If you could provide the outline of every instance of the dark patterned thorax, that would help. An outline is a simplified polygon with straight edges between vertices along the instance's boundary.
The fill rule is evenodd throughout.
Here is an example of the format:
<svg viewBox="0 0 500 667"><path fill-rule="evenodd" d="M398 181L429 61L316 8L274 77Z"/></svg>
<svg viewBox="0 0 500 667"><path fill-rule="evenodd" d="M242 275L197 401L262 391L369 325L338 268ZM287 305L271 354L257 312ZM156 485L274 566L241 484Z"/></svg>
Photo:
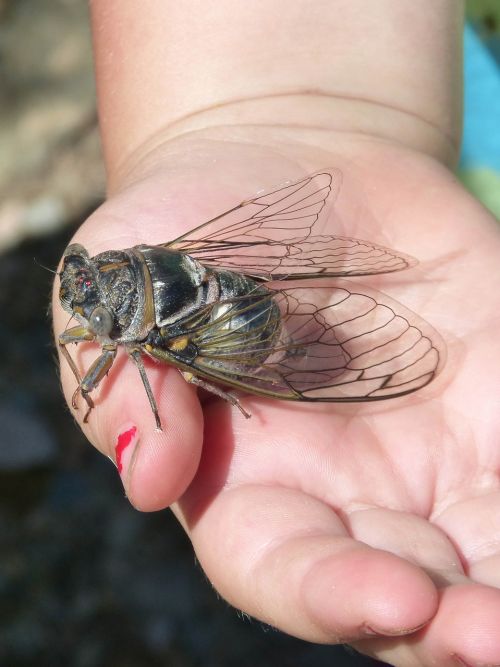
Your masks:
<svg viewBox="0 0 500 667"><path fill-rule="evenodd" d="M143 283L139 270L126 251L108 251L98 255L93 258L99 277L99 288L102 295L102 303L108 307L114 316L115 323L111 338L120 338L130 327L138 308L140 297L140 289Z"/></svg>
<svg viewBox="0 0 500 667"><path fill-rule="evenodd" d="M209 289L209 277L203 266L186 254L156 246L140 246L135 249L143 256L150 277L154 302L155 318L156 326L160 327L171 324L201 307L207 301ZM214 293L213 298L218 295Z"/></svg>

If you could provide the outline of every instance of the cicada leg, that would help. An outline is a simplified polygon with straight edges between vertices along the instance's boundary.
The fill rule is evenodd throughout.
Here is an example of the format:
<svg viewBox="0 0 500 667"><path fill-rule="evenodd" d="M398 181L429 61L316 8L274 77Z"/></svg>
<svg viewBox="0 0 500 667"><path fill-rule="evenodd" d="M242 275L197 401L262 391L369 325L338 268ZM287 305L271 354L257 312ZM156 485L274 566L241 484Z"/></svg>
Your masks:
<svg viewBox="0 0 500 667"><path fill-rule="evenodd" d="M88 331L84 326L79 325L66 330L61 335L60 333L58 340L59 346L73 373L78 382L80 382L81 378L78 370L66 347L67 344L95 340L95 335Z"/></svg>
<svg viewBox="0 0 500 667"><path fill-rule="evenodd" d="M238 399L233 395L225 391L216 385L202 379L190 372L184 371L180 371L186 382L198 386L230 403L239 409L246 418L252 417L242 406ZM159 422L159 417L157 417L157 410L153 395L147 379L145 371L141 360L139 365L136 356L132 356L139 368L144 385L149 398L151 406L157 420L157 425ZM171 357L165 351L146 345L145 348L148 354L152 357L171 364ZM138 349L136 352L138 358L140 359L140 352Z"/></svg>
<svg viewBox="0 0 500 667"><path fill-rule="evenodd" d="M87 403L88 409L83 419L84 423L87 423L89 415L94 406L94 402L88 394L94 390L109 371L116 357L117 347L116 343L102 346L102 353L93 363L80 383L73 396L75 402L79 392Z"/></svg>
<svg viewBox="0 0 500 667"><path fill-rule="evenodd" d="M157 405L146 372L142 359L142 353L140 349L135 348L130 350L129 349L129 354L136 365L138 369L146 392L148 397L151 408L155 418L157 428L161 431L162 428Z"/></svg>
<svg viewBox="0 0 500 667"><path fill-rule="evenodd" d="M90 332L82 325L78 325L63 332L58 339L59 347L68 364L76 379L78 386L72 397L72 405L74 409L78 409L76 402L76 398L79 391L82 380L78 369L66 346L71 343L75 343L95 340L95 335Z"/></svg>
<svg viewBox="0 0 500 667"><path fill-rule="evenodd" d="M190 372L181 371L183 378L189 383L202 388L211 393L227 401L240 410L240 411L247 419L251 417L251 414L246 411L236 397L230 393L223 390L219 387L208 382L196 376Z"/></svg>
<svg viewBox="0 0 500 667"><path fill-rule="evenodd" d="M81 394L87 404L88 408L83 420L86 424L90 413L94 406L94 403L89 393L94 390L110 369L114 361L116 355L117 345L107 345L103 346L101 355L95 360L83 378L82 378L74 361L68 351L66 346L71 343L76 343L86 341L90 342L95 340L95 335L90 332L83 326L79 325L71 328L62 333L59 337L59 346L63 355L67 361L77 381L78 385L72 397L72 405L75 410L78 409L77 400L78 394Z"/></svg>

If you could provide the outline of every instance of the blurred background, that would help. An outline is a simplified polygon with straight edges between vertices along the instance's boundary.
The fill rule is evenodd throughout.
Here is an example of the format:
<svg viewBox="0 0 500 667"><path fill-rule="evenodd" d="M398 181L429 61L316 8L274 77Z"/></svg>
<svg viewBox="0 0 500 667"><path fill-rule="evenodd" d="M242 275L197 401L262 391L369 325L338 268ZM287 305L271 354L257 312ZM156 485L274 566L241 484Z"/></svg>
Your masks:
<svg viewBox="0 0 500 667"><path fill-rule="evenodd" d="M76 226L103 200L104 182L97 128L86 0L0 0L0 577L0 666L145 667L272 667L359 667L378 664L341 647L315 646L287 637L239 614L216 596L195 561L189 542L168 511L145 516L129 507L114 467L86 443L65 406L60 392L48 309L52 275L40 266L55 267ZM500 2L496 0L470 0L465 38L466 54L465 129L460 175L466 185L500 218Z"/></svg>

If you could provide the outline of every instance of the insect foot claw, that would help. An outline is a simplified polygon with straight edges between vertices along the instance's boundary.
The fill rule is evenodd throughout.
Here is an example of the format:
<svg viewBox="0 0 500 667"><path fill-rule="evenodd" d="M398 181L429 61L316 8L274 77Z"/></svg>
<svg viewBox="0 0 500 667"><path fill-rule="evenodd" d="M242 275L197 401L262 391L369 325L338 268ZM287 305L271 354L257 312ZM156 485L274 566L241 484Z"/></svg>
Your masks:
<svg viewBox="0 0 500 667"><path fill-rule="evenodd" d="M78 410L77 398L80 391L80 386L78 386L74 393L73 393L71 401L72 407L76 410Z"/></svg>
<svg viewBox="0 0 500 667"><path fill-rule="evenodd" d="M240 410L246 419L250 419L252 417L251 413L247 412L240 404L238 406Z"/></svg>

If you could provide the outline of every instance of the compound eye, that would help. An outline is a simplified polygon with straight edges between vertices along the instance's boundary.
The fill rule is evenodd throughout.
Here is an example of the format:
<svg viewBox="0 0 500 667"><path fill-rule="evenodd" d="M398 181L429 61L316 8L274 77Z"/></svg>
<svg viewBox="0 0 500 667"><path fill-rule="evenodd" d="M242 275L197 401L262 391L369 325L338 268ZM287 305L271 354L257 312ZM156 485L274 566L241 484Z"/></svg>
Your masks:
<svg viewBox="0 0 500 667"><path fill-rule="evenodd" d="M106 336L110 334L113 327L113 318L109 310L102 306L98 306L92 312L89 319L89 328L91 332L98 336Z"/></svg>
<svg viewBox="0 0 500 667"><path fill-rule="evenodd" d="M76 274L73 280L74 281L71 287L74 302L78 304L83 304L95 290L90 274L86 271L81 271Z"/></svg>
<svg viewBox="0 0 500 667"><path fill-rule="evenodd" d="M84 291L88 289L92 286L92 282L87 273L82 272L77 275L75 283L77 289Z"/></svg>

